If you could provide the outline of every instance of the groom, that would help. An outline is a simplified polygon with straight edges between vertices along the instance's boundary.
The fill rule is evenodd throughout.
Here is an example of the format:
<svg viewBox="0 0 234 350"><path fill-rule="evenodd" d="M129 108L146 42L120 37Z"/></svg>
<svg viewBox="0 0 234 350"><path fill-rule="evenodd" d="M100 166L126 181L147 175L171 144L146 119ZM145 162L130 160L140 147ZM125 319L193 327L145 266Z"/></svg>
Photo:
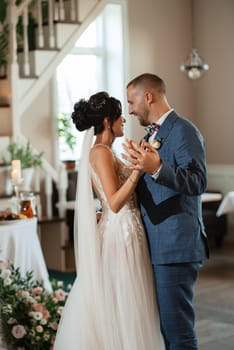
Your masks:
<svg viewBox="0 0 234 350"><path fill-rule="evenodd" d="M193 304L194 286L204 259L208 258L208 251L207 240L202 219L201 204L201 194L205 191L207 182L204 140L198 129L189 121L181 117L169 106L165 93L165 85L162 79L155 75L147 73L138 76L127 84L127 96L129 107L129 113L136 116L140 124L145 127L151 124L141 146L130 140L127 147L128 154L124 158L133 164L132 168L141 170L143 174L139 182L137 190L143 220L148 238L152 264L154 272L161 324L161 328L167 350L193 350L198 349L197 340L194 328L195 318Z"/></svg>

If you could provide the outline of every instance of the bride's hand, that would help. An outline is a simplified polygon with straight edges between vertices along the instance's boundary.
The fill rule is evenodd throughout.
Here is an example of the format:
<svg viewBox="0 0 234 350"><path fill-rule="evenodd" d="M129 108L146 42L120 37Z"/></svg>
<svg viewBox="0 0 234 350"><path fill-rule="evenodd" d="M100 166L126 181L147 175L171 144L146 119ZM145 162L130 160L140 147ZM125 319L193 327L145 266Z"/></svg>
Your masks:
<svg viewBox="0 0 234 350"><path fill-rule="evenodd" d="M134 170L138 170L152 174L156 172L159 168L161 164L161 161L157 150L145 141L143 140L141 144L141 145L132 140L127 140L127 145L123 143L123 147L127 153L128 154L121 154L123 158L132 164L133 165L128 167L128 168Z"/></svg>
<svg viewBox="0 0 234 350"><path fill-rule="evenodd" d="M155 148L145 140L143 139L140 145L145 151L146 149L146 152L154 152L155 150Z"/></svg>

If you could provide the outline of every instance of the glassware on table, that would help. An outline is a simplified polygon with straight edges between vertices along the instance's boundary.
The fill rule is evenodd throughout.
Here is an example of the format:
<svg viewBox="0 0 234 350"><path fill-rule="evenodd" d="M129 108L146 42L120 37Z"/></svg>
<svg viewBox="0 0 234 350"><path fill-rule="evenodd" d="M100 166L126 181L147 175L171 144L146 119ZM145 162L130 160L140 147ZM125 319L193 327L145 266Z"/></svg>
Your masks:
<svg viewBox="0 0 234 350"><path fill-rule="evenodd" d="M36 215L35 206L35 197L33 192L29 192L23 191L25 192L20 192L20 214L22 214L30 218L34 217Z"/></svg>

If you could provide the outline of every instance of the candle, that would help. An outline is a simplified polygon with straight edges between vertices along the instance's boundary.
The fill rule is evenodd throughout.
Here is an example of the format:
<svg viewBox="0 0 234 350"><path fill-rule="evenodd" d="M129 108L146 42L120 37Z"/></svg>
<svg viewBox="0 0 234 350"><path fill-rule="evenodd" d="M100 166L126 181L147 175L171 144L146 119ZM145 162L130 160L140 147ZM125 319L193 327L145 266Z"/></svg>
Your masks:
<svg viewBox="0 0 234 350"><path fill-rule="evenodd" d="M12 160L11 166L12 164L11 178L13 182L19 182L17 181L21 180L21 161L19 160Z"/></svg>

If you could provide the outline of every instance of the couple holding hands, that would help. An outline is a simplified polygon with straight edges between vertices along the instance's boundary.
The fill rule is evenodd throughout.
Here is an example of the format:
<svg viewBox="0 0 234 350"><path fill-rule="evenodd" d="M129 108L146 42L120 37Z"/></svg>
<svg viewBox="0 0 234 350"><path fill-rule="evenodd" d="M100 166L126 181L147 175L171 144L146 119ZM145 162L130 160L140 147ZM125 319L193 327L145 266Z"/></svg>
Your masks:
<svg viewBox="0 0 234 350"><path fill-rule="evenodd" d="M75 104L72 119L78 131L86 130L78 179L77 194L77 207L74 224L74 241L76 254L77 276L62 314L54 346L54 350L149 350L198 350L195 328L195 317L193 305L194 286L203 262L209 256L207 240L202 219L201 194L206 190L207 178L204 139L194 124L178 115L170 106L167 100L164 81L154 74L146 73L133 79L127 86L127 96L130 115L136 116L140 124L147 128L147 133L140 143L127 139L124 146L126 152L122 156L130 165L124 164L112 151L111 146L115 138L123 136L124 119L120 101L104 92L99 92L93 95L87 100L80 100ZM93 188L102 203L102 216L97 225L93 198Z"/></svg>

